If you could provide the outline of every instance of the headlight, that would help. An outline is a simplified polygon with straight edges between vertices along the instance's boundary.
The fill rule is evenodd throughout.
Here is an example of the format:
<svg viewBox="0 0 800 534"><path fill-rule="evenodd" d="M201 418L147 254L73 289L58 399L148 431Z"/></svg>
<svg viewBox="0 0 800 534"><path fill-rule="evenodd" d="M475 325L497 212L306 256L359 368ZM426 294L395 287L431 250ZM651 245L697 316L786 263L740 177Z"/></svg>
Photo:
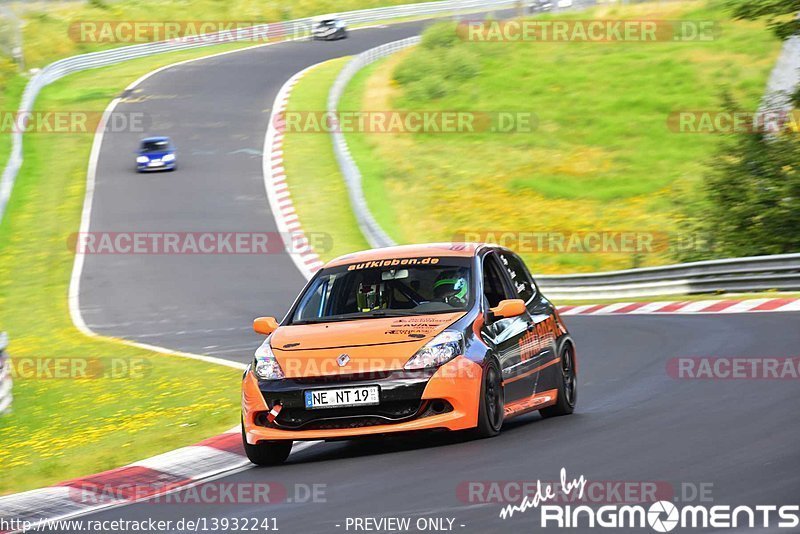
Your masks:
<svg viewBox="0 0 800 534"><path fill-rule="evenodd" d="M145 163L149 162L149 158L147 156L141 155L136 158L137 163Z"/></svg>
<svg viewBox="0 0 800 534"><path fill-rule="evenodd" d="M411 370L439 367L455 357L464 353L464 341L461 333L454 331L445 331L438 335L423 347L404 365L404 369Z"/></svg>
<svg viewBox="0 0 800 534"><path fill-rule="evenodd" d="M273 353L269 344L269 340L267 338L255 352L254 372L258 378L265 380L276 380L283 379L285 375Z"/></svg>
<svg viewBox="0 0 800 534"><path fill-rule="evenodd" d="M175 155L173 154L165 154L167 155L163 156L162 161L166 162L170 162L175 160Z"/></svg>

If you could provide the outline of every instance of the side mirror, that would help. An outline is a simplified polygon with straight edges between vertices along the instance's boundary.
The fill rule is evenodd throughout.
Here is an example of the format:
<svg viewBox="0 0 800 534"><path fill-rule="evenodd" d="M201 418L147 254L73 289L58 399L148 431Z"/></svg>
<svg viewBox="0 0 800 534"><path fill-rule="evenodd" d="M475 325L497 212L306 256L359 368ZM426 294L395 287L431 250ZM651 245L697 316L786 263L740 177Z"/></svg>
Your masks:
<svg viewBox="0 0 800 534"><path fill-rule="evenodd" d="M253 328L255 332L264 335L268 335L274 332L279 326L277 320L273 317L258 317L253 322Z"/></svg>
<svg viewBox="0 0 800 534"><path fill-rule="evenodd" d="M508 299L502 301L495 307L490 309L492 316L496 319L509 318L519 316L526 312L526 307L524 301L520 299Z"/></svg>

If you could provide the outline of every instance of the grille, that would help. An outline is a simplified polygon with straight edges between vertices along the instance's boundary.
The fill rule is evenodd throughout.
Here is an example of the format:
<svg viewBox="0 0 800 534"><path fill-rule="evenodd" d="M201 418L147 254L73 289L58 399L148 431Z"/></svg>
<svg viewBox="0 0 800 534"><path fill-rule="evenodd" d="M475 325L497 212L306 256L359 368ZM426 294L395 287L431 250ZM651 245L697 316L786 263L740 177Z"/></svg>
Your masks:
<svg viewBox="0 0 800 534"><path fill-rule="evenodd" d="M357 428L398 423L403 421L451 412L453 408L451 404L445 400L437 399L430 401L398 401L385 403L381 406L353 407L332 409L310 410L295 408L283 408L274 423L268 423L266 418L267 412L262 412L256 416L255 421L257 425L290 430L313 430Z"/></svg>
<svg viewBox="0 0 800 534"><path fill-rule="evenodd" d="M332 375L316 377L294 378L291 380L300 385L314 385L345 382L366 381L372 381L386 379L397 371L376 371L374 372L357 373L340 375Z"/></svg>
<svg viewBox="0 0 800 534"><path fill-rule="evenodd" d="M345 425L331 428L346 428L357 420L374 420L373 424L389 424L409 418L420 412L427 403L422 403L417 400L401 401L386 402L378 406L349 407L313 410L307 410L303 408L283 408L276 420L277 426L283 428L302 429L311 429L310 424L326 422L330 424Z"/></svg>

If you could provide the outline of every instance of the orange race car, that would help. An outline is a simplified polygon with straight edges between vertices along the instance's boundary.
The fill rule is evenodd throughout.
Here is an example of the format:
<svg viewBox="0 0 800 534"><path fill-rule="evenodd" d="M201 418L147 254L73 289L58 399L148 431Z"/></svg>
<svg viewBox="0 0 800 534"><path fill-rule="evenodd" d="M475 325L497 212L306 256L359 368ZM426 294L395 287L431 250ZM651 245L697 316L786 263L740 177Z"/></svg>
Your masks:
<svg viewBox="0 0 800 534"><path fill-rule="evenodd" d="M544 417L572 413L576 400L576 364L574 343L553 305L542 295L521 259L507 248L484 244L433 244L385 248L346 255L331 261L315 274L280 324L272 316L255 319L254 330L267 336L244 375L242 393L242 433L247 457L257 465L281 464L289 455L294 440L329 440L421 430L470 430L481 437L496 436L506 418L538 409Z"/></svg>

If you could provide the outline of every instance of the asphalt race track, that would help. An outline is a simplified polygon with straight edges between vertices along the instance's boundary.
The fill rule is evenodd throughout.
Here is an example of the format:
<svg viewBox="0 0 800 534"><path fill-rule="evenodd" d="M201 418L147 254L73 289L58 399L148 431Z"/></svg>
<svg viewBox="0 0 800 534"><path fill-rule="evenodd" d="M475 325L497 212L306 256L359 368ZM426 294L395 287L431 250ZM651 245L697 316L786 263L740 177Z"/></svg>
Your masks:
<svg viewBox="0 0 800 534"><path fill-rule="evenodd" d="M354 54L387 42L417 35L428 21L353 31L348 39L331 42L287 42L185 64L161 72L143 82L115 108L116 113L143 112L153 123L147 133L106 133L98 162L90 232L277 232L268 204L262 176L262 149L270 115L268 110L283 83L302 68L333 58ZM80 303L84 321L96 332L183 351L201 353L244 362L249 361L260 337L252 332L252 319L258 315L283 316L305 282L288 255L281 253L268 255L187 255L87 254L81 280ZM178 150L177 172L137 174L134 169L134 151L141 136L156 134L171 136Z"/></svg>
<svg viewBox="0 0 800 534"><path fill-rule="evenodd" d="M499 503L472 501L459 490L466 481L556 481L563 466L569 476L602 481L658 482L669 486L679 498L683 484L706 486L715 504L793 504L800 492L800 398L795 380L677 380L667 375L667 361L678 356L796 356L800 340L800 313L730 315L594 316L565 318L578 344L580 378L578 410L573 416L544 420L534 413L508 423L499 437L478 441L448 435L319 444L292 455L284 467L242 470L216 482L283 484L294 502L297 484L322 485L325 502L221 505L188 503L165 504L139 503L88 515L85 519L171 519L275 517L279 530L288 533L345 532L346 517L452 517L457 532L529 532L539 527L536 509L502 521ZM138 175L133 171L133 151L140 134L110 134L105 137L99 161L91 231L275 231L261 175L261 150L271 104L283 81L306 66L419 33L422 22L353 32L350 39L331 43L299 42L279 44L196 62L163 71L145 81L117 107L117 111L143 111L155 118L153 132L172 136L179 150L179 170L173 173ZM94 331L176 349L247 362L260 338L249 329L254 315L282 315L305 281L285 254L265 256L205 256L87 255L81 286L81 312Z"/></svg>
<svg viewBox="0 0 800 534"><path fill-rule="evenodd" d="M469 502L459 491L459 484L468 481L556 480L563 466L571 476L585 475L589 480L667 483L679 498L682 484L705 485L716 504L792 504L800 492L800 428L797 423L800 406L796 380L749 380L703 381L679 380L668 377L665 363L674 356L714 354L733 356L782 356L795 354L800 340L799 313L712 316L656 316L566 317L579 346L580 381L578 410L572 416L544 420L534 413L510 422L496 439L470 441L454 436L411 438L400 441L337 442L317 445L292 456L286 465L274 468L252 468L217 481L242 483L265 482L284 484L291 495L295 484L325 484L325 503L307 504L290 503L225 506L198 504L193 496L175 494L173 504L140 503L87 516L88 520L264 517L276 517L280 531L292 533L339 532L347 517L381 516L454 517L458 532L530 532L539 527L536 509L503 521L498 515L502 505Z"/></svg>

